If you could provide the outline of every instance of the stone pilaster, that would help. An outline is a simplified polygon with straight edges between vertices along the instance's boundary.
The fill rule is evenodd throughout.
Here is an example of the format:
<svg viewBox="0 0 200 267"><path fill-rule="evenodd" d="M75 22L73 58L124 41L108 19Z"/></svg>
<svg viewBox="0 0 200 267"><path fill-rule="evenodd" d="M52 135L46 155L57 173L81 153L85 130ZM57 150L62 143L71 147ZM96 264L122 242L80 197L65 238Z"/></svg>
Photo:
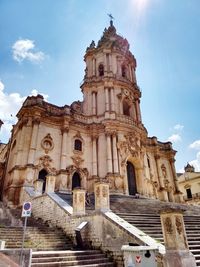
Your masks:
<svg viewBox="0 0 200 267"><path fill-rule="evenodd" d="M109 184L105 182L100 181L100 182L95 183L94 189L95 195L95 210L99 210L104 212L110 210L109 190Z"/></svg>
<svg viewBox="0 0 200 267"><path fill-rule="evenodd" d="M136 102L136 109L138 122L141 122L141 114L139 102L139 99L137 99Z"/></svg>
<svg viewBox="0 0 200 267"><path fill-rule="evenodd" d="M22 156L23 146L25 131L24 123L22 121L19 127L19 129L20 129L18 134L19 142L18 146L17 147L17 151L16 164L17 166L21 165Z"/></svg>
<svg viewBox="0 0 200 267"><path fill-rule="evenodd" d="M93 136L92 139L92 157L93 155L92 160L92 172L93 176L97 176L97 136Z"/></svg>
<svg viewBox="0 0 200 267"><path fill-rule="evenodd" d="M113 148L112 146L113 154L113 165L114 173L119 173L118 157L117 148L116 139L116 135L114 132L113 137Z"/></svg>
<svg viewBox="0 0 200 267"><path fill-rule="evenodd" d="M188 267L188 266L192 267L196 266L195 258L189 250L188 247L187 239L185 229L183 217L183 212L179 209L170 209L161 212L161 221L164 240L166 249L166 253L164 256L164 267L170 267L174 266L179 267Z"/></svg>
<svg viewBox="0 0 200 267"><path fill-rule="evenodd" d="M111 134L109 133L106 134L107 144L107 173L112 173L113 170L112 165L112 158L111 143Z"/></svg>
<svg viewBox="0 0 200 267"><path fill-rule="evenodd" d="M156 164L156 168L158 177L159 186L158 190L160 197L161 198L163 199L161 200L168 201L168 197L167 192L164 187L164 182L160 172L160 157L161 156L157 155L155 157Z"/></svg>
<svg viewBox="0 0 200 267"><path fill-rule="evenodd" d="M46 182L45 193L51 193L55 191L55 187L56 177L53 175L50 174L46 176Z"/></svg>
<svg viewBox="0 0 200 267"><path fill-rule="evenodd" d="M96 92L92 92L92 115L96 115L96 109L97 111L96 106L96 96L97 96Z"/></svg>
<svg viewBox="0 0 200 267"><path fill-rule="evenodd" d="M181 193L179 189L178 181L177 177L174 162L175 164L175 159L171 158L173 159L170 159L170 165L172 173L174 185L175 191L175 201L179 202L181 199L180 194L181 196Z"/></svg>
<svg viewBox="0 0 200 267"><path fill-rule="evenodd" d="M109 89L107 88L105 88L105 110L108 111L109 111Z"/></svg>
<svg viewBox="0 0 200 267"><path fill-rule="evenodd" d="M84 189L76 188L73 191L73 215L84 215L85 213L85 191Z"/></svg>
<svg viewBox="0 0 200 267"><path fill-rule="evenodd" d="M68 128L65 127L61 129L62 133L62 137L61 150L61 158L60 169L62 170L66 169L66 165L67 165L66 161L67 155L67 140Z"/></svg>
<svg viewBox="0 0 200 267"><path fill-rule="evenodd" d="M42 195L43 183L45 182L42 180L35 180L34 183L35 196L37 196Z"/></svg>
<svg viewBox="0 0 200 267"><path fill-rule="evenodd" d="M115 111L115 106L114 93L114 88L111 88L110 91L111 105L111 111Z"/></svg>
<svg viewBox="0 0 200 267"><path fill-rule="evenodd" d="M28 164L34 164L35 157L35 153L37 145L38 130L39 130L40 119L38 118L34 118L32 123L33 125L32 133L31 137L31 141L29 153L28 158Z"/></svg>

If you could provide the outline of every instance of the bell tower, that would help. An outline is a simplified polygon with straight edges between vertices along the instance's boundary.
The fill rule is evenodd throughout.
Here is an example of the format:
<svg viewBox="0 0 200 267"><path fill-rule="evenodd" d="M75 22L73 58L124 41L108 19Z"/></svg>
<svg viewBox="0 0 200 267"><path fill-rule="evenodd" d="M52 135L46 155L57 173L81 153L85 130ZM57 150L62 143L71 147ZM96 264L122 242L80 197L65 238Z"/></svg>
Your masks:
<svg viewBox="0 0 200 267"><path fill-rule="evenodd" d="M103 35L96 45L94 41L92 41L86 52L84 59L86 63L85 76L81 88L84 96L83 107L83 113L88 116L98 116L99 120L108 119L119 119L125 116L133 120L135 125L141 124L140 100L141 94L139 87L137 85L135 72L136 68L136 60L132 53L129 50L129 44L127 40L116 33L116 29L111 18L109 27L104 30Z"/></svg>

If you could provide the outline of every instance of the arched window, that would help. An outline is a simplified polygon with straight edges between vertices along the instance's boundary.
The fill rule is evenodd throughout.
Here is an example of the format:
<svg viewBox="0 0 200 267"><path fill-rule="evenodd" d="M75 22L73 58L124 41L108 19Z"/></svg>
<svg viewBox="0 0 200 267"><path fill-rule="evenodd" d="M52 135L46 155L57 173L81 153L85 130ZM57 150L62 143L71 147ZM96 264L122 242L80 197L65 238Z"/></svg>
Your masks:
<svg viewBox="0 0 200 267"><path fill-rule="evenodd" d="M104 76L104 68L103 64L100 64L98 69L99 73L99 76Z"/></svg>
<svg viewBox="0 0 200 267"><path fill-rule="evenodd" d="M124 100L123 103L123 115L130 116L130 106L126 100Z"/></svg>
<svg viewBox="0 0 200 267"><path fill-rule="evenodd" d="M82 143L79 139L75 139L74 145L74 149L78 151L82 151Z"/></svg>
<svg viewBox="0 0 200 267"><path fill-rule="evenodd" d="M126 68L123 64L121 68L122 77L126 77Z"/></svg>

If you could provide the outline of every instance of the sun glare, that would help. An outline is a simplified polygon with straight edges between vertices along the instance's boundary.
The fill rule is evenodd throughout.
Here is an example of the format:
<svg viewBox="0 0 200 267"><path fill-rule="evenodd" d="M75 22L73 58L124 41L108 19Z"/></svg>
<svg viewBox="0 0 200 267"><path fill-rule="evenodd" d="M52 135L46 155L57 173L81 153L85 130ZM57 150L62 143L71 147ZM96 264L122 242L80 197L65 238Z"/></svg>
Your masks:
<svg viewBox="0 0 200 267"><path fill-rule="evenodd" d="M138 13L142 13L145 12L145 11L150 3L150 0L131 0L131 3L134 8L135 8Z"/></svg>

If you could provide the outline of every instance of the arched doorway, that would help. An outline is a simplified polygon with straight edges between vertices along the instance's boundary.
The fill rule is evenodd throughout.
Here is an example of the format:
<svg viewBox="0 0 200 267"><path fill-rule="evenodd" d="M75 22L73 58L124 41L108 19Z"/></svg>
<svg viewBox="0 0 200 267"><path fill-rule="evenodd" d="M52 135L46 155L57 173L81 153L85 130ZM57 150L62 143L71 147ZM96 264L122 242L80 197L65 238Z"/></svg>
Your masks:
<svg viewBox="0 0 200 267"><path fill-rule="evenodd" d="M75 172L73 175L72 180L72 192L74 188L81 187L81 181L79 173Z"/></svg>
<svg viewBox="0 0 200 267"><path fill-rule="evenodd" d="M47 172L45 169L43 169L39 172L38 179L38 180L42 180L43 181L43 185L42 192L43 194L45 192L46 184L46 177L48 173Z"/></svg>
<svg viewBox="0 0 200 267"><path fill-rule="evenodd" d="M129 195L135 195L137 192L136 180L135 169L134 165L130 162L128 160L127 165L127 171L128 185Z"/></svg>

